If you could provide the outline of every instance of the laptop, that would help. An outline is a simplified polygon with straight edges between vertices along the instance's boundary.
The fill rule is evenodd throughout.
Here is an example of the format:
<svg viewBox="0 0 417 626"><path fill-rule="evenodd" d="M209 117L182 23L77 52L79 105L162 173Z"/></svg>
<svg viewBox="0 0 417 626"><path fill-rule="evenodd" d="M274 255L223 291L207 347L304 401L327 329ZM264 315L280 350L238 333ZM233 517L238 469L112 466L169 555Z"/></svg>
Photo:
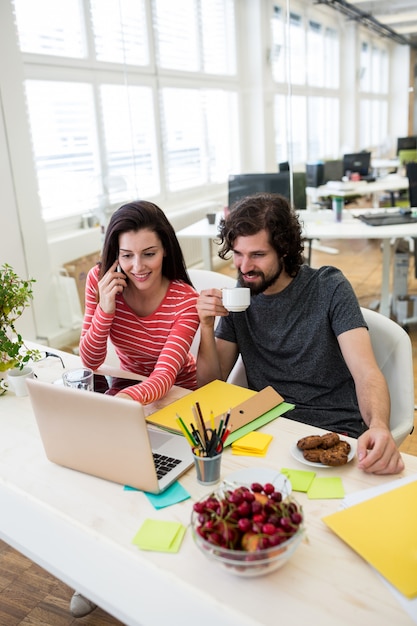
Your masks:
<svg viewBox="0 0 417 626"><path fill-rule="evenodd" d="M49 460L59 465L104 479L152 493L158 494L165 490L194 464L190 446L185 437L150 427L146 422L143 406L136 402L100 393L88 392L51 383L42 382L32 378L27 388L46 455Z"/></svg>
<svg viewBox="0 0 417 626"><path fill-rule="evenodd" d="M413 216L412 212L399 212L395 212L387 213L387 212L363 214L354 216L356 217L365 223L371 226L384 226L402 224L413 223L417 223L417 217Z"/></svg>

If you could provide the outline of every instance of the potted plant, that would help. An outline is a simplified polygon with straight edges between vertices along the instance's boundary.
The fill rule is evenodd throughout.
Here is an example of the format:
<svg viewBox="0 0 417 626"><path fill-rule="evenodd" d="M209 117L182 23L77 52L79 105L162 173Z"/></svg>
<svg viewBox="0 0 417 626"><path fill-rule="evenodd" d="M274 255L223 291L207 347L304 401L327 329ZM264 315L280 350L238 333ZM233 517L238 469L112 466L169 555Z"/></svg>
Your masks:
<svg viewBox="0 0 417 626"><path fill-rule="evenodd" d="M37 360L40 356L39 350L27 349L22 337L17 331L15 327L15 322L22 314L25 308L29 306L30 302L33 298L32 285L35 281L35 279L23 280L16 274L11 266L6 263L0 267L0 373L13 368L23 369L30 359Z"/></svg>

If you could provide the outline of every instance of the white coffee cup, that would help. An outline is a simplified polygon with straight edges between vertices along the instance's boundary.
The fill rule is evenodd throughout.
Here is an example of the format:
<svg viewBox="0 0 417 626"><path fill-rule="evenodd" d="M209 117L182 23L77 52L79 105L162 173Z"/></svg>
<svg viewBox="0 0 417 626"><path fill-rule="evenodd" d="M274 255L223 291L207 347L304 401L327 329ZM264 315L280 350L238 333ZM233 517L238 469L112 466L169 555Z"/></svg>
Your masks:
<svg viewBox="0 0 417 626"><path fill-rule="evenodd" d="M224 307L229 311L236 312L240 312L245 310L249 307L250 303L250 289L245 287L237 287L235 288L224 288L222 291L222 302Z"/></svg>
<svg viewBox="0 0 417 626"><path fill-rule="evenodd" d="M90 368L84 367L79 367L79 368L68 370L64 372L62 376L63 380L65 386L79 389L89 391L94 391L94 385L93 372Z"/></svg>
<svg viewBox="0 0 417 626"><path fill-rule="evenodd" d="M7 379L0 380L0 387L5 390L11 390L17 396L23 397L28 395L26 383L27 378L34 378L34 373L32 367L26 366L21 369L16 368L12 369L7 372Z"/></svg>

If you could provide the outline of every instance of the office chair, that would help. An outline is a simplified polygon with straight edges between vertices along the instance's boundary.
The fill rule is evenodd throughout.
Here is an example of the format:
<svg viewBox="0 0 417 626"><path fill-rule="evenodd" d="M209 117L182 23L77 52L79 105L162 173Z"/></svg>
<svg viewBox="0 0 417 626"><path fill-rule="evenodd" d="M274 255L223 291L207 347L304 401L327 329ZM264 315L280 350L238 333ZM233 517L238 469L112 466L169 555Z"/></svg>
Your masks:
<svg viewBox="0 0 417 626"><path fill-rule="evenodd" d="M384 315L366 308L360 308L368 326L372 345L378 365L385 377L389 390L391 400L390 431L398 447L412 431L414 424L414 380L412 350L412 345L409 336L401 326ZM247 387L246 371L242 360L240 356L228 378L228 382ZM285 398L285 389L281 390Z"/></svg>
<svg viewBox="0 0 417 626"><path fill-rule="evenodd" d="M216 288L220 289L225 288L231 288L235 287L237 283L237 279L221 273L209 270L192 268L187 270L192 283L196 291L200 292L204 289ZM197 358L198 349L200 340L200 330L199 327L190 348L190 352ZM218 323L218 318L216 318L215 325Z"/></svg>

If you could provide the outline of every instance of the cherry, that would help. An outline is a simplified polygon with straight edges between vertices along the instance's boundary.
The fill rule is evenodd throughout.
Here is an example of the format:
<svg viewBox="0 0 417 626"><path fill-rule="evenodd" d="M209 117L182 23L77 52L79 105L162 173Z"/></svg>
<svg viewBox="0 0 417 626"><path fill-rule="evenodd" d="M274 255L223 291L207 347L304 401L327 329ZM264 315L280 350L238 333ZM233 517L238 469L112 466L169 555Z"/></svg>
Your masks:
<svg viewBox="0 0 417 626"><path fill-rule="evenodd" d="M254 514L259 514L262 510L262 505L260 502L256 501L253 501L251 507L253 515Z"/></svg>
<svg viewBox="0 0 417 626"><path fill-rule="evenodd" d="M294 524L299 525L302 521L302 517L300 513L299 512L295 512L291 514L291 520Z"/></svg>
<svg viewBox="0 0 417 626"><path fill-rule="evenodd" d="M242 518L238 520L238 528L244 533L245 533L251 530L252 526L252 525L251 521L247 518Z"/></svg>
<svg viewBox="0 0 417 626"><path fill-rule="evenodd" d="M265 523L262 527L262 532L267 535L274 535L274 534L276 531L276 527L274 524L267 522L269 523Z"/></svg>
<svg viewBox="0 0 417 626"><path fill-rule="evenodd" d="M252 510L251 505L245 500L238 506L237 511L241 516L248 516Z"/></svg>

